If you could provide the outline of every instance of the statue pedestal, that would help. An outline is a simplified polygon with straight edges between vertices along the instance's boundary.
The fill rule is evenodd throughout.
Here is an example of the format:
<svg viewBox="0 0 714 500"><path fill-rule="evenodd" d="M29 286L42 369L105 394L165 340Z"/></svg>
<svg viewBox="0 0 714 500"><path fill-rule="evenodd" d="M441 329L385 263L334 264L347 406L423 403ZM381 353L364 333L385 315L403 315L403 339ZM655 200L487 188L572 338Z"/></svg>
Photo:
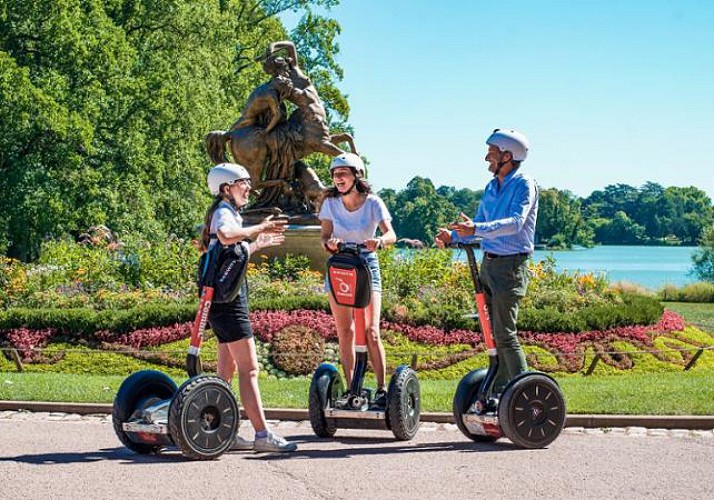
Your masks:
<svg viewBox="0 0 714 500"><path fill-rule="evenodd" d="M298 255L306 255L310 260L310 269L325 273L325 263L329 255L323 248L320 240L321 228L319 225L295 225L289 224L285 233L285 241L281 246L267 248L263 250L255 252L251 257L251 262L258 263L262 261L262 255L269 258L278 257L283 257L287 254Z"/></svg>

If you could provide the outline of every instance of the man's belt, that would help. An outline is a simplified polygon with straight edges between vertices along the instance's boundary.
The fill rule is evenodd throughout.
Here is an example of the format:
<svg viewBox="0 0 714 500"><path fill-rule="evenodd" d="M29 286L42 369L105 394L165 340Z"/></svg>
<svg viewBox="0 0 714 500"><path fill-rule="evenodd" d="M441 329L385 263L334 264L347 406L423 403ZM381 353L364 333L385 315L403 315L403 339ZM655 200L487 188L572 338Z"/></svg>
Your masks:
<svg viewBox="0 0 714 500"><path fill-rule="evenodd" d="M484 256L489 259L500 259L505 258L522 257L526 257L530 256L530 253L526 252L513 254L503 255L496 254L489 252L484 252Z"/></svg>

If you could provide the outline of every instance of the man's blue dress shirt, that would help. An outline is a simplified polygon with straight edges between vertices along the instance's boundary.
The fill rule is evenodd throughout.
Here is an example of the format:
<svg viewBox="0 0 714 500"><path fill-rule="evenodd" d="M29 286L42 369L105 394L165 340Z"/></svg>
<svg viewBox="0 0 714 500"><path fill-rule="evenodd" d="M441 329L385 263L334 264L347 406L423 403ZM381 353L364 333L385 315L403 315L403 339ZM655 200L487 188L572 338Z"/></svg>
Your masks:
<svg viewBox="0 0 714 500"><path fill-rule="evenodd" d="M535 181L531 177L519 172L520 168L509 173L504 179L500 187L496 176L488 183L474 219L475 231L474 237L484 238L481 244L482 251L500 255L509 255L521 253L532 253L534 249L534 237L536 224L538 204L538 191ZM457 241L466 241L474 238L459 238L453 230L452 237Z"/></svg>

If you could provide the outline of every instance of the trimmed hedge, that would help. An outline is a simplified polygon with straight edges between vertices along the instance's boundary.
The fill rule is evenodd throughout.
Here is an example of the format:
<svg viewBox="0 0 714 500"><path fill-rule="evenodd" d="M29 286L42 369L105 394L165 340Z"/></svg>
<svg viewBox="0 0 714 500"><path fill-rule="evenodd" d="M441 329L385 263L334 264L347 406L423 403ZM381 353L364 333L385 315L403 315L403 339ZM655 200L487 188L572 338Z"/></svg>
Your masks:
<svg viewBox="0 0 714 500"><path fill-rule="evenodd" d="M91 334L97 331L104 330L120 333L128 332L141 328L146 328L156 326L164 326L180 322L191 321L196 315L196 304L172 305L156 305L155 304L124 310L107 310L97 311L90 309L31 309L15 308L0 312L0 331L23 327L35 329L53 328L64 334Z"/></svg>
<svg viewBox="0 0 714 500"><path fill-rule="evenodd" d="M64 334L88 335L101 330L123 333L142 328L157 327L192 321L195 317L197 303L159 305L152 304L125 310L59 309L23 309L17 308L0 311L0 331L23 327L34 329L53 328ZM638 295L623 295L623 303L614 305L585 307L572 313L565 313L549 308L534 310L521 308L518 324L519 330L538 332L578 332L607 329L630 325L647 325L656 323L662 315L663 307L655 298ZM256 298L251 301L251 311L291 311L299 309L329 311L327 299L323 294L302 296L289 296L263 300ZM463 318L458 324L432 325L450 330L459 329L478 329L478 324L472 320ZM407 321L412 324L430 324L423 321ZM394 321L385 310L384 320ZM398 318L401 323L405 318Z"/></svg>
<svg viewBox="0 0 714 500"><path fill-rule="evenodd" d="M572 313L563 313L551 308L537 309L522 309L519 314L518 329L536 332L581 332L593 330L605 330L622 326L637 325L649 325L657 322L662 315L664 308L656 299L647 296L623 294L623 303L614 305L585 307Z"/></svg>

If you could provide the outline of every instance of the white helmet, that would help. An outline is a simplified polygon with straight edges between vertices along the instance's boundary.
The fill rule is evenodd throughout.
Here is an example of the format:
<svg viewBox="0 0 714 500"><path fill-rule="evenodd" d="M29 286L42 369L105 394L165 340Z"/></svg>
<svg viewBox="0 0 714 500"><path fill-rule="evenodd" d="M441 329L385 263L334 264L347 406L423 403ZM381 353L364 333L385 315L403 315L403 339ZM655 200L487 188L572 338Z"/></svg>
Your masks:
<svg viewBox="0 0 714 500"><path fill-rule="evenodd" d="M353 168L360 176L364 177L365 173L365 166L363 161L360 156L354 153L343 153L333 158L330 167L330 171L335 170L333 169L344 167Z"/></svg>
<svg viewBox="0 0 714 500"><path fill-rule="evenodd" d="M209 172L207 178L207 183L211 194L215 196L219 194L221 185L226 184L232 184L238 181L246 179L250 179L250 175L246 169L240 165L232 163L222 163L213 167Z"/></svg>
<svg viewBox="0 0 714 500"><path fill-rule="evenodd" d="M495 129L491 136L486 140L486 144L496 146L503 152L507 151L511 152L514 161L522 161L526 159L529 148L529 142L525 135L517 131L509 129Z"/></svg>

